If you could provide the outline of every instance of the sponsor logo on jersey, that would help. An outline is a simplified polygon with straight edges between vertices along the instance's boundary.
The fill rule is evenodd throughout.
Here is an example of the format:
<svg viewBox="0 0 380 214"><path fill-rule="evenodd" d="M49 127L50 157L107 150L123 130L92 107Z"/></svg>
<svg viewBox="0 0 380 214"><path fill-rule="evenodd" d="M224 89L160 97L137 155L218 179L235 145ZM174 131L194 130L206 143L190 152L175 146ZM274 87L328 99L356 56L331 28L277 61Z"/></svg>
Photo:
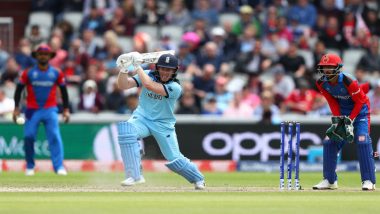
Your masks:
<svg viewBox="0 0 380 214"><path fill-rule="evenodd" d="M162 100L162 95L154 94L156 93L147 92L146 95L150 98L160 100Z"/></svg>
<svg viewBox="0 0 380 214"><path fill-rule="evenodd" d="M49 87L54 85L54 82L48 81L33 81L32 84L34 86L38 86Z"/></svg>

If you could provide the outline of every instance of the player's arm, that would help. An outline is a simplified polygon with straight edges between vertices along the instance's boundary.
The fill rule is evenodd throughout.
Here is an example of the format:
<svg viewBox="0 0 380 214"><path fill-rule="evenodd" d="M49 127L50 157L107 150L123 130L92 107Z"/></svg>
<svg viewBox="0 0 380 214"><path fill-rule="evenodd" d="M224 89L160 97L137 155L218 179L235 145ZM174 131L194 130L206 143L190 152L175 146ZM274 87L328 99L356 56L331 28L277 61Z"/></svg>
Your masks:
<svg viewBox="0 0 380 214"><path fill-rule="evenodd" d="M344 76L343 81L348 91L348 92L351 96L351 97L355 104L354 103L354 107L349 116L351 120L354 120L360 112L363 106L367 101L367 98L365 94L359 85L358 82L353 80L346 76Z"/></svg>
<svg viewBox="0 0 380 214"><path fill-rule="evenodd" d="M118 87L125 90L128 89L135 87L139 87L137 80L131 77L129 77L128 73L120 72L119 73L117 80Z"/></svg>
<svg viewBox="0 0 380 214"><path fill-rule="evenodd" d="M20 105L21 96L22 92L25 87L25 85L28 81L28 77L27 76L28 70L24 70L21 74L19 80L19 81L17 84L14 96L15 107L13 113L13 121L16 122L16 120L19 116L20 114L19 103Z"/></svg>
<svg viewBox="0 0 380 214"><path fill-rule="evenodd" d="M323 81L319 80L316 83L316 85L321 94L325 97L328 103L332 113L335 116L340 116L341 114L339 105L337 100L322 87L322 85Z"/></svg>
<svg viewBox="0 0 380 214"><path fill-rule="evenodd" d="M143 86L149 90L157 94L159 94L163 96L168 97L168 93L166 90L166 89L162 83L159 83L152 80L144 71L141 67L142 66L138 66L136 70L139 77Z"/></svg>

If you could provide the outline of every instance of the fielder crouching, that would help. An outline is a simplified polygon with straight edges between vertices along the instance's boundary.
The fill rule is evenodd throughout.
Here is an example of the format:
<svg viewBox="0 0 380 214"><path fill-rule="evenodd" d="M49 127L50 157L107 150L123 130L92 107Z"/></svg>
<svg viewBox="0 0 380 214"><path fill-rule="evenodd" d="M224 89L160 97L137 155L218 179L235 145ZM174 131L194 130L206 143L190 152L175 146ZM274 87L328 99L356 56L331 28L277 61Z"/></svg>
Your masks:
<svg viewBox="0 0 380 214"><path fill-rule="evenodd" d="M327 130L326 135L330 138L323 142L323 180L312 188L316 190L327 189L338 189L336 169L337 165L337 155L346 142L354 142L356 145L360 168L362 186L362 190L375 190L376 177L375 176L374 153L372 148L372 144L370 136L370 105L369 100L365 93L368 91L368 85L359 85L357 81L349 77L341 71L343 65L340 57L335 54L326 54L321 59L318 65L318 70L322 76L317 82L317 87L327 100L333 115L331 127Z"/></svg>
<svg viewBox="0 0 380 214"><path fill-rule="evenodd" d="M155 70L143 70L140 65L143 61L141 54L137 52L130 53L121 55L117 60L117 64L120 69L118 80L118 86L122 89L129 89L135 87L143 87L139 99L139 104L137 108L133 113L128 121L123 121L118 123L118 139L126 174L126 178L120 185L127 186L131 186L136 184L145 183L140 166L141 162L140 148L138 142L138 138L144 138L152 135L157 141L161 151L168 162L166 166L173 171L182 176L191 183L195 184L195 189L205 189L204 177L195 165L180 152L175 129L174 105L181 95L182 88L176 78L176 74L178 67L178 60L174 55L168 54L164 54L159 57ZM128 72L138 72L132 77L128 77ZM133 69L126 69L132 64Z"/></svg>

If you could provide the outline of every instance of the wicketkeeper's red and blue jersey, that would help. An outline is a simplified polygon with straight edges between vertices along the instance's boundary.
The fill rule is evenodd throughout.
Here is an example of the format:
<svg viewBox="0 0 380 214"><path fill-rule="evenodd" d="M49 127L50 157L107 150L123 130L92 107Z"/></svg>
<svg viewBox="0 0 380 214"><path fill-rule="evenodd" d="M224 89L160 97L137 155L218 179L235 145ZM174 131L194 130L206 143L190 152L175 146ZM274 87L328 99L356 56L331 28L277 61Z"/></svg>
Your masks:
<svg viewBox="0 0 380 214"><path fill-rule="evenodd" d="M370 105L369 100L366 94L368 90L368 85L363 85L359 86L358 81L354 80L342 73L340 73L336 84L332 84L327 81L323 81L322 79L318 80L316 84L319 90L325 97L329 105L333 115L336 116L344 115L349 116L353 121L358 115L363 116L369 116L370 109Z"/></svg>
<svg viewBox="0 0 380 214"><path fill-rule="evenodd" d="M65 81L64 74L59 70L51 66L49 66L47 70L43 71L36 66L35 66L30 69L23 71L20 78L20 84L26 85L27 89L27 108L32 109L48 108L57 106L56 98L56 94L57 86L66 85Z"/></svg>

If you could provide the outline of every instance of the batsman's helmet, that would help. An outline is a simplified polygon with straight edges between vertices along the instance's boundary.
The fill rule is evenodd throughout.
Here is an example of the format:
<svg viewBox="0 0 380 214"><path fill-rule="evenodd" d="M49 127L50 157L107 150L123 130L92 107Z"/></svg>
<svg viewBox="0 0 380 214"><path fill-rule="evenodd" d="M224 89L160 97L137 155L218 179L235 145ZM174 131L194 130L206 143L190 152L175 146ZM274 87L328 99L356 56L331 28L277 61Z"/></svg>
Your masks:
<svg viewBox="0 0 380 214"><path fill-rule="evenodd" d="M36 58L36 54L39 52L45 52L50 54L50 58L54 58L56 54L50 47L51 46L49 46L45 44L40 44L42 45L38 46L36 50L31 53L33 54L31 54L33 58Z"/></svg>
<svg viewBox="0 0 380 214"><path fill-rule="evenodd" d="M340 73L343 66L343 64L341 58L337 55L332 53L328 53L328 54L323 55L320 61L317 66L317 69L320 74L324 77L328 79L330 79L334 77ZM329 69L333 71L332 73L328 74L327 74L323 71L327 69L322 68L325 66L333 66L336 68Z"/></svg>
<svg viewBox="0 0 380 214"><path fill-rule="evenodd" d="M160 76L158 70L159 67L170 68L175 69L174 73L172 77L169 81L175 79L177 74L176 73L178 69L178 60L174 55L168 54L164 54L160 56L156 64L156 68L155 73L156 78L160 81Z"/></svg>

